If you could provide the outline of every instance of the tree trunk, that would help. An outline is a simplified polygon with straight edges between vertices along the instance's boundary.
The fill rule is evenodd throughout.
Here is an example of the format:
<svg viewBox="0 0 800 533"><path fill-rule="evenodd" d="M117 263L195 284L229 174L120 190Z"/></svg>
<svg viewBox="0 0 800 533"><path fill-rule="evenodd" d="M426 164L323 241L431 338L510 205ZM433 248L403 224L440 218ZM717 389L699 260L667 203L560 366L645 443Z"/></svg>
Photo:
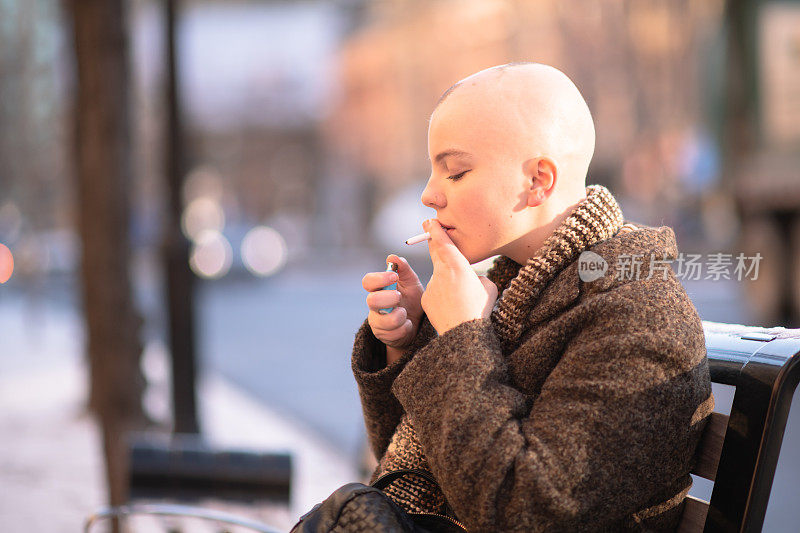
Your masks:
<svg viewBox="0 0 800 533"><path fill-rule="evenodd" d="M82 290L90 368L90 390L89 405L101 425L110 504L117 505L127 501L127 449L124 441L127 430L143 428L146 419L140 404L145 382L139 366L142 348L139 336L141 320L135 308L130 277L129 202L132 175L129 106L129 75L125 0L67 0L67 8L72 17L77 79L75 110L76 174L79 206L78 221L82 246L81 268Z"/></svg>

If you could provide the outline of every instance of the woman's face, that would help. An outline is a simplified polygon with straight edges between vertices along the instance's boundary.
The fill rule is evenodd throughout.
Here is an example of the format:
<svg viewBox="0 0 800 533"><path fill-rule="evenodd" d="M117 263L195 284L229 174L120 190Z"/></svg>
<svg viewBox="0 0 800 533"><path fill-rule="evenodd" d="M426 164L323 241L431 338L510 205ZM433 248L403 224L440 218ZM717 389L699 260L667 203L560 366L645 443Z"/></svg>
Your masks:
<svg viewBox="0 0 800 533"><path fill-rule="evenodd" d="M425 205L436 210L436 217L454 243L471 264L503 252L506 247L525 234L529 228L529 221L522 215L526 207L530 185L523 171L522 162L513 156L514 140L509 141L509 131L497 126L499 121L491 117L491 110L481 112L468 96L463 97L456 92L452 94L435 110L430 122L428 134L428 147L432 170L430 177L421 198Z"/></svg>

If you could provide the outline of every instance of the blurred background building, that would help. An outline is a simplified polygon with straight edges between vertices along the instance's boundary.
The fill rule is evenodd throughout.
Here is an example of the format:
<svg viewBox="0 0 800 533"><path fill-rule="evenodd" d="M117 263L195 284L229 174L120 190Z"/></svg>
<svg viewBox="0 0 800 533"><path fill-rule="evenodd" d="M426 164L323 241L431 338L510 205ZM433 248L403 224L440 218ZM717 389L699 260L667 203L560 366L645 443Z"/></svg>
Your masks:
<svg viewBox="0 0 800 533"><path fill-rule="evenodd" d="M628 220L674 227L682 252L762 254L760 277L752 282L688 280L684 284L705 320L800 327L800 217L800 2L715 0L355 0L323 1L187 0L178 3L177 58L186 131L188 168L183 189L182 230L191 243L190 265L198 279L198 347L201 372L219 374L329 443L346 463L359 463L364 431L348 360L353 336L366 314L360 280L365 272L382 269L387 252L405 252L425 278L431 270L425 247L403 250L400 244L434 213L418 201L429 173L426 138L428 119L439 96L456 81L483 68L514 61L533 61L554 65L571 77L586 98L596 123L597 145L587 182L607 185L618 197ZM0 286L0 308L25 317L26 333L15 337L17 345L0 358L0 372L37 367L25 354L54 325L42 320L55 307L68 317L80 317L78 207L74 185L74 69L72 31L62 2L0 0L0 245L0 281L13 256L13 273ZM164 175L165 55L163 3L153 0L127 1L132 74L133 171L131 203L132 281L137 305L143 317L144 371L150 385L144 405L152 419L168 424L166 321L159 253L166 211Z"/></svg>

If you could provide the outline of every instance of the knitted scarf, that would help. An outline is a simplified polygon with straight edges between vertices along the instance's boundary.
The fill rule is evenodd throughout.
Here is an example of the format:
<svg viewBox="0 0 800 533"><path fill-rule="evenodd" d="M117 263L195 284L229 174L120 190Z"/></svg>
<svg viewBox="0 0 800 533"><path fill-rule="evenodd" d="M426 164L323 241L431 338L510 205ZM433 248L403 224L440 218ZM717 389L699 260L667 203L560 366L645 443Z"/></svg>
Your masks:
<svg viewBox="0 0 800 533"><path fill-rule="evenodd" d="M586 196L546 240L534 256L523 266L504 256L497 258L486 276L497 285L501 295L491 315L493 326L505 354L517 347L526 326L526 318L537 302L543 290L558 273L577 259L581 252L617 234L623 227L623 216L619 206L611 193L602 185L591 185L586 188ZM404 414L373 476L373 480L383 473L406 468L430 469L420 442L408 416ZM441 489L437 485L417 476L409 475L398 479L384 490L394 501L408 512L421 512L446 514L447 504Z"/></svg>

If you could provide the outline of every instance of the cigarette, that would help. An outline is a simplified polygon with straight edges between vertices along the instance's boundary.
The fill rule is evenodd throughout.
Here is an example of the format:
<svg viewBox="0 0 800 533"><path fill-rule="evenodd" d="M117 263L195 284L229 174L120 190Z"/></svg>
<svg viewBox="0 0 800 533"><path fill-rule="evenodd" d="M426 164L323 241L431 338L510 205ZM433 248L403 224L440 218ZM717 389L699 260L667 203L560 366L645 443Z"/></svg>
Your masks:
<svg viewBox="0 0 800 533"><path fill-rule="evenodd" d="M411 245L419 243L431 239L429 231L424 233L420 234L410 238L405 241L406 245Z"/></svg>

